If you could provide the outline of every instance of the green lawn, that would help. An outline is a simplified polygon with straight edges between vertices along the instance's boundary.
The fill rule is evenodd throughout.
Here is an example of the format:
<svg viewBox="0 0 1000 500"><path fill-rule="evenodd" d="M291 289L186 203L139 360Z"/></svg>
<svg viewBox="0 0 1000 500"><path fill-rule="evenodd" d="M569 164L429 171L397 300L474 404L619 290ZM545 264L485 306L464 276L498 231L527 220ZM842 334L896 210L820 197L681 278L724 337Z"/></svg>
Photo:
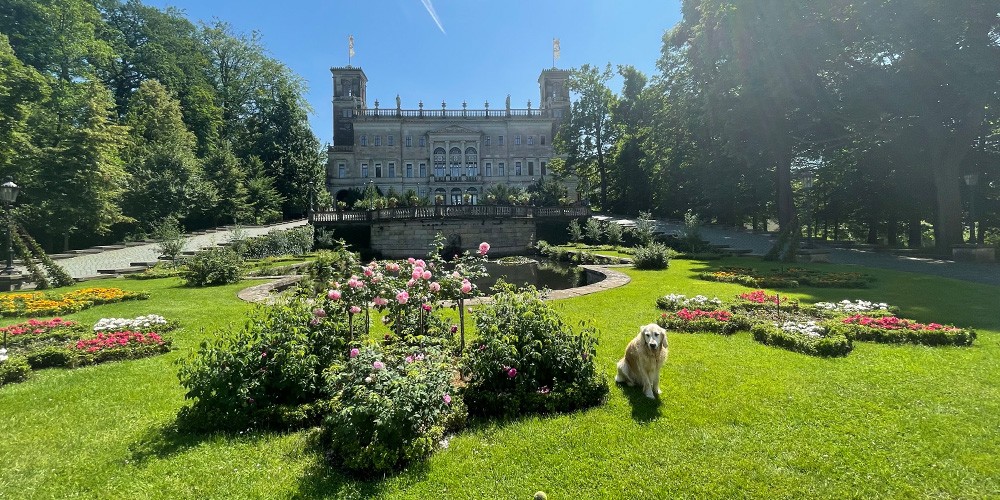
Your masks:
<svg viewBox="0 0 1000 500"><path fill-rule="evenodd" d="M209 289L181 288L177 279L103 282L99 285L151 291L152 299L97 307L67 317L91 323L101 317L156 313L181 321L183 328L173 334L176 351L161 357L68 370L44 370L27 382L0 388L0 497L159 497L270 498L299 496L417 498L528 498L539 489L553 498L786 497L995 497L1000 495L1000 316L1000 288L912 274L866 269L879 280L866 290L796 289L791 295L803 300L876 299L901 306L905 317L975 327L980 335L973 348L898 346L858 343L846 359L815 358L757 344L745 331L734 336L671 334L671 353L661 378L661 403L648 402L637 390L613 387L607 405L581 413L477 425L452 439L448 448L398 476L367 483L352 481L329 469L312 446L313 430L289 434L189 435L175 433L170 426L184 399L173 361L224 326L239 323L248 306L236 300L236 290L255 282ZM693 279L698 271L722 265L764 265L750 258L707 262L675 260L667 271L626 271L634 281L622 288L553 303L572 324L589 319L601 330L599 361L612 378L616 359L639 325L656 320L655 297L672 292L730 297L747 288ZM827 264L823 269L856 270Z"/></svg>

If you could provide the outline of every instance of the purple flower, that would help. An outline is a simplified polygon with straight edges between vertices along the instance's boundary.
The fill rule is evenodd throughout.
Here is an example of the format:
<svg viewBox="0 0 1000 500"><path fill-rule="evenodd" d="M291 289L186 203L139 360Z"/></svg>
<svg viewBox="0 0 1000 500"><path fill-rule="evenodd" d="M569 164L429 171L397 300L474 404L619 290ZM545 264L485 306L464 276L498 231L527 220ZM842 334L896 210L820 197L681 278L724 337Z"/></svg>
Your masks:
<svg viewBox="0 0 1000 500"><path fill-rule="evenodd" d="M354 358L358 356L360 352L358 348L352 348L350 351L350 355L349 353L350 358Z"/></svg>
<svg viewBox="0 0 1000 500"><path fill-rule="evenodd" d="M408 363L413 363L414 361L414 359L412 355L405 357L405 362Z"/></svg>
<svg viewBox="0 0 1000 500"><path fill-rule="evenodd" d="M458 330L458 326L453 324L450 328L450 332L453 334L457 332Z"/></svg>
<svg viewBox="0 0 1000 500"><path fill-rule="evenodd" d="M445 403L450 405L452 399L450 395L446 393L443 396L443 400Z"/></svg>
<svg viewBox="0 0 1000 500"><path fill-rule="evenodd" d="M515 378L517 374L517 369L512 367L507 370L507 374L509 378Z"/></svg>
<svg viewBox="0 0 1000 500"><path fill-rule="evenodd" d="M429 312L432 310L432 306L431 305L427 303L423 303L422 306L421 306L424 311Z"/></svg>

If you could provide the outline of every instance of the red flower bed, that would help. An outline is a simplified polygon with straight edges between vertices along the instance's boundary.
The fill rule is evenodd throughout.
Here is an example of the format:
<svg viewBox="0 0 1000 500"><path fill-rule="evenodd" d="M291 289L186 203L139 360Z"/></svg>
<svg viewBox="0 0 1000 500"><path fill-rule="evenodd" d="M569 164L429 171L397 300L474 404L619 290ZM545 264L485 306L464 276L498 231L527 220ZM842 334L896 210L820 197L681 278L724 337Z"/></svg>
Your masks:
<svg viewBox="0 0 1000 500"><path fill-rule="evenodd" d="M734 333L739 326L730 320L734 317L729 311L723 310L706 311L700 309L690 310L685 308L675 313L663 313L657 321L658 325L669 330L692 333L699 332L710 332L728 335Z"/></svg>
<svg viewBox="0 0 1000 500"><path fill-rule="evenodd" d="M92 339L79 340L75 345L75 349L92 353L108 349L145 345L164 345L164 340L158 334L150 332L145 333L132 331L119 331L121 332L98 333L96 337Z"/></svg>
<svg viewBox="0 0 1000 500"><path fill-rule="evenodd" d="M783 299L776 294L772 295L767 294L765 290L755 290L755 291L743 293L739 295L739 298L751 302L758 304L779 304L787 301L787 297Z"/></svg>
<svg viewBox="0 0 1000 500"><path fill-rule="evenodd" d="M730 312L723 310L709 311L699 310L701 309L689 310L685 308L676 312L677 317L686 321L692 321L705 318L723 322L727 322L731 320L732 316Z"/></svg>
<svg viewBox="0 0 1000 500"><path fill-rule="evenodd" d="M864 315L855 315L841 320L846 324L855 324L873 328L878 328L888 330L925 330L934 331L938 330L945 331L956 331L960 329L952 326L947 326L936 323L923 324L911 320L898 318L894 316L878 317L871 317Z"/></svg>
<svg viewBox="0 0 1000 500"><path fill-rule="evenodd" d="M57 317L50 320L43 320L31 319L26 322L15 324L0 328L0 334L6 334L10 336L14 336L28 334L35 334L37 335L47 333L52 329L70 327L76 325L76 322L65 320Z"/></svg>

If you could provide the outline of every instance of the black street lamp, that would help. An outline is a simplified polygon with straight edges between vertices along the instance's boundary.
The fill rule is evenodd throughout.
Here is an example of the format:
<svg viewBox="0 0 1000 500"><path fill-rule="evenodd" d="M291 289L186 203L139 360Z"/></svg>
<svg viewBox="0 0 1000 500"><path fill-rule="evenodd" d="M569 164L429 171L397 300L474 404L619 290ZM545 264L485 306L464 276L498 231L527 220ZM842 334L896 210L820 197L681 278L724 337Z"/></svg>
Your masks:
<svg viewBox="0 0 1000 500"><path fill-rule="evenodd" d="M969 226L970 230L970 236L969 243L975 244L977 242L976 233L976 207L975 203L976 199L976 187L978 183L978 174L974 173L970 173L963 176L966 185L970 187L970 222Z"/></svg>
<svg viewBox="0 0 1000 500"><path fill-rule="evenodd" d="M314 185L316 184L311 179L308 183L308 201L307 218L311 219L314 209Z"/></svg>
<svg viewBox="0 0 1000 500"><path fill-rule="evenodd" d="M6 266L0 274L8 277L13 276L16 272L13 267L13 251L12 238L13 230L12 206L16 201L20 187L8 178L6 182L0 185L0 201L4 203L7 222L7 234L8 238L7 243L8 250ZM8 292L11 288L11 284L8 280L6 287Z"/></svg>

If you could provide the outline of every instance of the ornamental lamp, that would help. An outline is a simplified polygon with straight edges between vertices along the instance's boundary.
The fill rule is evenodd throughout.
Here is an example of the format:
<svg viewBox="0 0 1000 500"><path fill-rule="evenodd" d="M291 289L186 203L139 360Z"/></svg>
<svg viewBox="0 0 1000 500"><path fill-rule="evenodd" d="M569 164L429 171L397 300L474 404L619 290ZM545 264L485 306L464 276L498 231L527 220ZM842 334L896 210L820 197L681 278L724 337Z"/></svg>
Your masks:
<svg viewBox="0 0 1000 500"><path fill-rule="evenodd" d="M20 187L10 179L6 179L8 180L0 186L0 201L7 205L15 203L18 196Z"/></svg>

